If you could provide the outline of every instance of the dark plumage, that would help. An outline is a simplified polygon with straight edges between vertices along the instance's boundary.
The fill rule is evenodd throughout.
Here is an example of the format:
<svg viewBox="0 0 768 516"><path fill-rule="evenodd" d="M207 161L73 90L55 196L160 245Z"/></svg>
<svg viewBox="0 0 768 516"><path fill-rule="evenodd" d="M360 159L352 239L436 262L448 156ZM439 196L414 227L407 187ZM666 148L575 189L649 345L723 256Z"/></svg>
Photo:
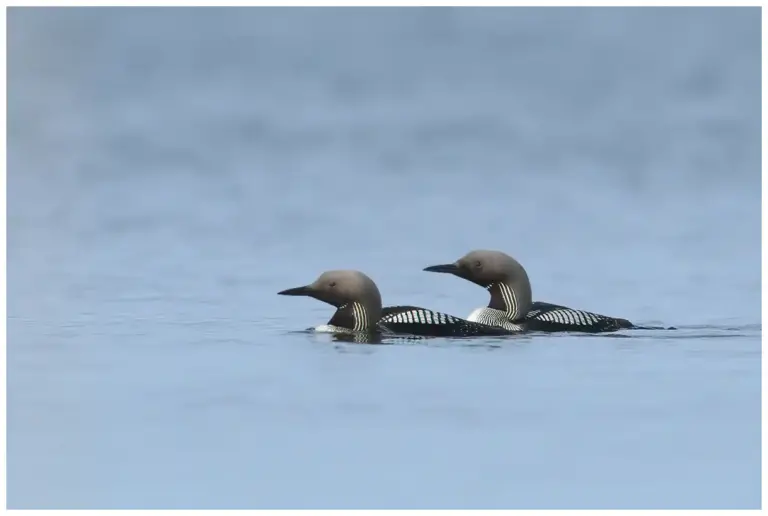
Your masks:
<svg viewBox="0 0 768 516"><path fill-rule="evenodd" d="M278 295L309 296L334 306L338 309L326 325L314 329L338 334L375 335L408 335L422 337L458 337L502 335L512 335L516 331L471 321L446 314L414 306L404 306L382 307L381 296L376 284L366 275L361 272L352 270L336 270L325 272L311 284L282 291Z"/></svg>
<svg viewBox="0 0 768 516"><path fill-rule="evenodd" d="M424 271L448 273L470 281L487 289L491 296L488 306L475 310L467 319L471 321L500 327L513 331L534 331L549 332L572 331L596 333L635 327L630 321L544 302L533 302L531 285L527 273L520 263L505 253L487 250L476 250L470 252L453 263L426 267Z"/></svg>

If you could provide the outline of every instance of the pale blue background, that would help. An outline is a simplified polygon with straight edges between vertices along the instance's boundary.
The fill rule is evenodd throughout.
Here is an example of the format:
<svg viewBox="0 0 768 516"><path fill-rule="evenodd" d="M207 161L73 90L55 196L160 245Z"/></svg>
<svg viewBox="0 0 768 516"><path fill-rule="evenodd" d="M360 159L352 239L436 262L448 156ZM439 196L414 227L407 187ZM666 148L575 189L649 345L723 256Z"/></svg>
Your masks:
<svg viewBox="0 0 768 516"><path fill-rule="evenodd" d="M9 9L8 22L8 503L11 508L752 508L760 507L760 9L413 9L275 9L211 10ZM487 301L482 289L454 278L421 272L426 265L450 261L474 247L502 249L521 260L532 279L535 298L654 324L676 325L677 332L626 332L623 337L552 335L469 342L438 340L413 345L369 346L343 344L297 331L328 320L332 309L314 300L277 297L277 291L309 282L328 268L360 268L377 280L386 304L415 304L463 316Z"/></svg>

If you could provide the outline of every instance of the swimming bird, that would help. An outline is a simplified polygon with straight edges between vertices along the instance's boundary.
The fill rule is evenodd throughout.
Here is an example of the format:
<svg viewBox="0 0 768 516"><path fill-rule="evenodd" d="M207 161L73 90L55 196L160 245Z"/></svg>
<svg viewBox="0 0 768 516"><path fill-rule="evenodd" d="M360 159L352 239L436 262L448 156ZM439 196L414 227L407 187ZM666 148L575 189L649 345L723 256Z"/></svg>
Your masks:
<svg viewBox="0 0 768 516"><path fill-rule="evenodd" d="M470 281L487 289L490 294L489 306L475 309L467 319L474 322L505 328L511 331L535 331L550 332L569 331L594 333L615 331L627 328L637 328L630 321L544 302L533 302L531 285L526 271L518 261L503 252L490 250L473 250L453 263L426 267L425 271L451 274Z"/></svg>
<svg viewBox="0 0 768 516"><path fill-rule="evenodd" d="M360 271L352 270L334 270L324 272L311 284L280 291L278 295L297 296L308 296L336 307L336 311L326 325L315 327L315 331L339 334L379 335L408 335L424 337L461 337L489 335L511 335L517 331L470 321L443 313L414 306L402 306L382 307L380 291L372 279Z"/></svg>

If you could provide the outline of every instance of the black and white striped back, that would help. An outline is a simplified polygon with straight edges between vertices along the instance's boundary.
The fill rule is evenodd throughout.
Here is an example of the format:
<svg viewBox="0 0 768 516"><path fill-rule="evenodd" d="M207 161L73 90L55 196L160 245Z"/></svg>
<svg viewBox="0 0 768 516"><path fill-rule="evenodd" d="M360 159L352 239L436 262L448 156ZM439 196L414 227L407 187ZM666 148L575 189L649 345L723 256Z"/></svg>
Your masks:
<svg viewBox="0 0 768 516"><path fill-rule="evenodd" d="M507 335L514 333L502 327L474 322L447 314L413 306L384 307L379 325L395 333L405 333L423 336L452 337L460 337L490 335Z"/></svg>
<svg viewBox="0 0 768 516"><path fill-rule="evenodd" d="M509 318L507 312L487 307L480 308L471 313L468 320L484 324L497 326L514 331L531 331L554 332L564 331L587 332L604 332L634 327L629 321L606 316L590 312L542 302L535 302L523 318L514 321Z"/></svg>
<svg viewBox="0 0 768 516"><path fill-rule="evenodd" d="M524 318L528 331L538 331L551 332L558 331L601 332L614 331L625 328L633 328L632 323L625 319L616 318L586 311L542 302L535 302Z"/></svg>

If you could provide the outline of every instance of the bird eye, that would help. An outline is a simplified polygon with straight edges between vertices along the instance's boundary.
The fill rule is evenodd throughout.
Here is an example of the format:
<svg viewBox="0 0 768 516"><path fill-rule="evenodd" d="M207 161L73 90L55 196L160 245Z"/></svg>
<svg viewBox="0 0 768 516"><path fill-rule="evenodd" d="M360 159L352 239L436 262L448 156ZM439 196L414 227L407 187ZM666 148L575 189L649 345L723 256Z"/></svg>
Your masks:
<svg viewBox="0 0 768 516"><path fill-rule="evenodd" d="M482 265L481 261L477 260L479 261L475 261L474 265L476 269L477 268L481 268L482 266Z"/></svg>
<svg viewBox="0 0 768 516"><path fill-rule="evenodd" d="M334 287L336 286L336 282L334 281L333 281L328 285L333 288Z"/></svg>

